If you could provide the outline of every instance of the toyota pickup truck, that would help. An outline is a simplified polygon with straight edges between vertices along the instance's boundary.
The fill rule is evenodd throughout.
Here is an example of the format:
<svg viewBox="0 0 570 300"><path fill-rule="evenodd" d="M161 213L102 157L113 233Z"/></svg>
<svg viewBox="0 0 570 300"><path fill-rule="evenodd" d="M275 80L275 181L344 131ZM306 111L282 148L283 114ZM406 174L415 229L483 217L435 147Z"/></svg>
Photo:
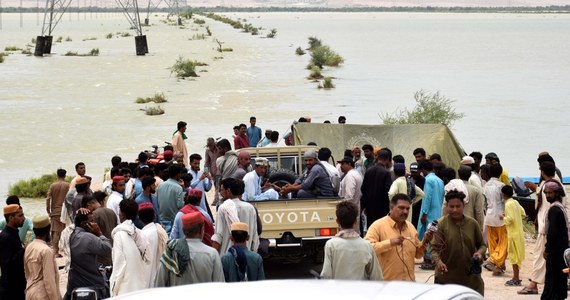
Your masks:
<svg viewBox="0 0 570 300"><path fill-rule="evenodd" d="M257 208L263 227L261 252L267 256L298 258L303 257L311 257L318 263L322 263L324 256L324 246L325 242L338 232L335 210L340 198L328 198L294 199L284 198L277 200L269 200L249 202ZM310 146L287 146L283 147L268 147L239 149L238 152L246 150L250 153L252 158L257 157L268 158L269 166L267 177L269 181L278 186L282 186L288 183L293 183L297 177L301 175L304 169L302 154L308 150L318 150L318 147Z"/></svg>

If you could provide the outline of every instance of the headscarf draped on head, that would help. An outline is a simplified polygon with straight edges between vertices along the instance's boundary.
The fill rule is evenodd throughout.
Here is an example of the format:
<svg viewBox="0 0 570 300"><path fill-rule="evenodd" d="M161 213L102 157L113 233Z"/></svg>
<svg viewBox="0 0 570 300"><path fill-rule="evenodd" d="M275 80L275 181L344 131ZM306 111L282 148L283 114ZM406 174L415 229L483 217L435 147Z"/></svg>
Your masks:
<svg viewBox="0 0 570 300"><path fill-rule="evenodd" d="M560 196L563 197L565 196L565 192L563 186L556 180L551 180L553 179L546 181L544 186L546 190L547 189L554 191L558 191Z"/></svg>

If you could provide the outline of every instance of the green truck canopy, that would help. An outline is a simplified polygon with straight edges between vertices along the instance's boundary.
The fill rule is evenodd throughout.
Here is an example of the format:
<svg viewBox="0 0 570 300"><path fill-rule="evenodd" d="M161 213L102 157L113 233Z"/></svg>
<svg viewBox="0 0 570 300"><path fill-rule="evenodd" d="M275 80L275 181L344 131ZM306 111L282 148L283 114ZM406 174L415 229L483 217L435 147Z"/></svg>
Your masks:
<svg viewBox="0 0 570 300"><path fill-rule="evenodd" d="M314 142L320 147L328 147L332 152L335 161L341 160L345 149L351 149L355 147L361 147L365 144L370 144L374 147L387 147L392 150L393 155L399 154L404 156L407 167L414 161L413 150L419 147L424 148L428 156L434 153L439 153L447 166L457 170L464 155L466 155L464 150L446 125L438 124L415 124L393 125L369 125L299 123L291 125L294 136L295 145L305 145L310 142Z"/></svg>

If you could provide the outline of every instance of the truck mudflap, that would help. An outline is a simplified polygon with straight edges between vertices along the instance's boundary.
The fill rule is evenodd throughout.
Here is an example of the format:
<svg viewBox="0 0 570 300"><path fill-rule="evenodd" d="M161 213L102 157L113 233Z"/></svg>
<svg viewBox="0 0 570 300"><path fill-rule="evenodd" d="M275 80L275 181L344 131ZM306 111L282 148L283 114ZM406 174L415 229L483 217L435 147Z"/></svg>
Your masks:
<svg viewBox="0 0 570 300"><path fill-rule="evenodd" d="M296 259L304 257L310 257L317 263L322 263L324 258L324 247L326 243L331 237L330 236L299 238L295 238L291 233L287 232L283 236L282 238L276 239L271 238L269 239L260 239L260 245L259 252L265 257L275 257Z"/></svg>

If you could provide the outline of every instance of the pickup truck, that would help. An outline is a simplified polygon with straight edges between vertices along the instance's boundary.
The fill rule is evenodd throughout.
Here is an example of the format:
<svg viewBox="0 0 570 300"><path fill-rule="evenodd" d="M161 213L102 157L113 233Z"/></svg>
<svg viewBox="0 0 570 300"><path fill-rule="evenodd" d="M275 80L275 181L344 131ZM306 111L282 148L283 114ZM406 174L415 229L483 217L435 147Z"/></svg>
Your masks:
<svg viewBox="0 0 570 300"><path fill-rule="evenodd" d="M263 231L261 235L262 243L261 251L267 251L266 256L297 258L308 256L313 258L316 263L322 263L324 256L324 245L326 241L336 234L338 230L335 211L340 198L328 198L294 199L285 198L277 200L269 200L249 202L257 208L263 227ZM244 148L237 151L247 150L253 157L263 157L268 159L270 167L266 176L272 183L282 186L287 183L293 183L296 178L301 175L304 169L302 154L308 150L318 150L318 147L310 146L287 146L283 147Z"/></svg>

